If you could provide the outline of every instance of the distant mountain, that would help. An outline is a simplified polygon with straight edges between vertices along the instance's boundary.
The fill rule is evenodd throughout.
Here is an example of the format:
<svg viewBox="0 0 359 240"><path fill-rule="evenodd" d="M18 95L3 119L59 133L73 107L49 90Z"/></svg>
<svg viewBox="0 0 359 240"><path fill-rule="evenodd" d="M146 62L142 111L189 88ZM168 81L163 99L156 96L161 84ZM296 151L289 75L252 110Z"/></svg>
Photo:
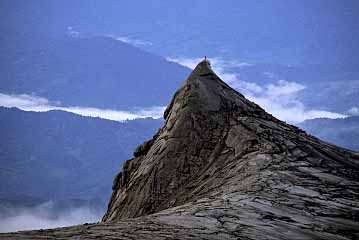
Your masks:
<svg viewBox="0 0 359 240"><path fill-rule="evenodd" d="M253 65L233 70L230 66L224 66L224 71L236 74L240 80L257 83L263 86L282 80L299 83L307 87L297 95L306 107L335 112L345 113L359 102L359 57L358 45L359 39L359 32L354 30L359 28L358 1L353 0L333 2L329 5L326 0L279 1L269 0L265 2L249 1L226 1L220 4L204 0L168 2L154 0L143 2L135 1L76 1L64 0L56 3L42 0L30 3L22 0L5 0L0 2L0 13L3 20L0 24L1 37L0 69L2 76L0 91L23 93L33 92L50 99L60 101L67 105L75 103L88 106L126 108L137 106L165 105L170 99L168 92L173 92L180 82L188 73L166 75L178 71L166 64L155 64L156 60L135 51L130 54L122 54L121 50L125 45L114 47L115 40L93 40L93 36L111 36L125 41L149 52L166 57L219 57L229 62L245 62ZM63 39L65 35L80 39L69 41ZM270 78L264 73L271 73L277 77Z"/></svg>
<svg viewBox="0 0 359 240"><path fill-rule="evenodd" d="M173 56L177 55L194 56L210 55L261 63L303 64L312 63L358 63L358 51L357 44L359 37L358 29L359 25L357 10L359 5L357 0L336 1L329 4L324 0L281 1L269 0L264 2L231 0L220 3L200 0L194 2L190 0L165 2L160 0L142 1L125 1L109 0L105 3L101 1L89 1L83 0L75 1L65 0L55 3L44 0L39 0L32 2L21 0L3 0L0 4L0 13L3 20L0 24L0 29L8 33L20 33L28 36L35 35L46 35L52 37L58 36L68 31L74 33L78 32L86 36L103 35L115 35L139 41L138 46L164 56Z"/></svg>
<svg viewBox="0 0 359 240"><path fill-rule="evenodd" d="M350 117L341 119L331 119L323 118L317 119L307 120L297 125L309 133L321 139L337 145L343 147L357 151L359 151L359 116Z"/></svg>
<svg viewBox="0 0 359 240"><path fill-rule="evenodd" d="M111 191L110 187L114 175L122 166L123 161L133 155L133 150L137 145L150 137L160 126L163 120L144 119L121 122L110 121L96 118L91 118L60 111L53 111L42 113L26 112L13 108L9 109L0 107L0 130L1 134L0 149L0 205L32 205L51 200L66 202L72 199L79 199L76 201L94 201L99 206L104 207Z"/></svg>
<svg viewBox="0 0 359 240"><path fill-rule="evenodd" d="M0 93L35 94L66 106L77 106L122 109L132 109L138 107L164 106L170 99L170 92L173 92L183 78L189 73L189 69L175 63L166 61L165 59L109 37L88 37L84 38L64 35L54 38L34 36L35 41L29 36L13 34L10 39L3 40L0 46L0 70L1 74Z"/></svg>

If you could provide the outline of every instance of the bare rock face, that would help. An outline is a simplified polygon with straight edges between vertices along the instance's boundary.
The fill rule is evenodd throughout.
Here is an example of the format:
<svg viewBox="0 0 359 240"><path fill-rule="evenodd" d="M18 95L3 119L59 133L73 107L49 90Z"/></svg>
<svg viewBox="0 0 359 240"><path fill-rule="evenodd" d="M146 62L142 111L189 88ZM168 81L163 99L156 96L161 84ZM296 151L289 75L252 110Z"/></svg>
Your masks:
<svg viewBox="0 0 359 240"><path fill-rule="evenodd" d="M178 216L171 215L162 217L167 221L180 221L189 225L191 221L186 218L193 218L196 223L212 216L214 224L242 236L278 236L281 232L284 238L311 236L332 234L350 238L357 236L359 228L359 167L358 154L324 143L295 127L279 121L221 81L211 69L208 61L202 61L195 69L176 94L165 113L165 124L152 140L139 147L142 151L136 151L136 157L125 164L122 176L115 188L106 214L103 218L104 222L127 219L151 214L175 207L184 211Z"/></svg>
<svg viewBox="0 0 359 240"><path fill-rule="evenodd" d="M302 239L359 239L359 154L321 141L292 126L278 120L221 81L212 70L208 61L201 61L176 94L165 112L165 124L151 140L139 146L135 151L134 158L126 162L121 173L114 180L112 197L102 223L82 227L78 226L67 228L2 235L11 238L46 236L50 239L58 237L74 238L81 236L86 239L107 238L134 239Z"/></svg>
<svg viewBox="0 0 359 240"><path fill-rule="evenodd" d="M204 176L214 175L208 170L213 169L219 170L217 163L225 164L225 160L232 154L242 154L258 147L255 143L259 143L257 137L237 122L239 116L260 116L264 118L274 119L253 103L247 100L219 79L211 69L208 61L203 61L196 68L177 93L165 112L164 116L166 121L164 127L157 133L153 139L139 146L134 153L135 159L128 160L125 164L122 177L115 180L118 187L114 190L108 211L102 221L109 221L136 217L151 214L175 206L182 204L199 196L193 181L198 181Z"/></svg>

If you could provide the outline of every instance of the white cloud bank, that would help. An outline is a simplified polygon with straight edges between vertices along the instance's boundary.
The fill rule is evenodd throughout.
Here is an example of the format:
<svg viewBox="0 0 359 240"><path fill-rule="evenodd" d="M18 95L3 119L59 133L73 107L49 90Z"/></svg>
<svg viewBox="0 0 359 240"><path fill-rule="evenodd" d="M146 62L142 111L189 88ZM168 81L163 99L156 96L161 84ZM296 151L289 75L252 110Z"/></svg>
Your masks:
<svg viewBox="0 0 359 240"><path fill-rule="evenodd" d="M53 206L52 201L30 208L6 209L8 213L0 213L0 232L11 232L23 230L33 230L53 228L63 227L87 223L92 223L100 221L102 214L93 210L86 206L81 207L62 210L60 213L57 213L52 210Z"/></svg>
<svg viewBox="0 0 359 240"><path fill-rule="evenodd" d="M119 121L132 120L134 119L151 117L156 119L161 118L166 107L164 106L156 106L147 108L137 109L130 111L124 111L108 109L102 109L86 107L80 107L76 106L72 107L66 107L58 106L58 104L51 103L45 98L24 94L11 94L11 95L0 93L0 106L7 107L16 107L20 109L25 111L44 112L52 110L60 110L73 113L84 116L93 117L97 117L110 120Z"/></svg>
<svg viewBox="0 0 359 240"><path fill-rule="evenodd" d="M145 46L149 46L153 45L153 43L149 41L137 39L129 36L118 36L108 35L108 37L112 38L119 41L124 42L128 44L133 45L137 47Z"/></svg>
<svg viewBox="0 0 359 240"><path fill-rule="evenodd" d="M66 34L71 37L78 37L80 36L80 32L73 30L75 29L71 26L68 26L67 29Z"/></svg>
<svg viewBox="0 0 359 240"><path fill-rule="evenodd" d="M226 70L234 67L241 68L251 66L251 64L244 62L226 61L219 58L211 58L210 60L213 70L226 82L232 87L239 91L252 101L258 104L271 114L280 119L292 123L298 123L308 119L319 118L341 118L346 117L345 115L338 113L314 109L307 109L302 102L297 99L297 95L300 91L304 91L306 87L304 85L297 83L279 79L275 74L269 72L264 74L270 74L271 77L277 79L276 84L269 84L264 86L260 86L256 83L241 81L237 74L228 71ZM167 58L168 61L172 61L193 69L203 58L188 58L182 57L180 58ZM354 108L351 112L356 112Z"/></svg>
<svg viewBox="0 0 359 240"><path fill-rule="evenodd" d="M359 116L359 107L351 107L353 108L349 109L348 113L352 116Z"/></svg>

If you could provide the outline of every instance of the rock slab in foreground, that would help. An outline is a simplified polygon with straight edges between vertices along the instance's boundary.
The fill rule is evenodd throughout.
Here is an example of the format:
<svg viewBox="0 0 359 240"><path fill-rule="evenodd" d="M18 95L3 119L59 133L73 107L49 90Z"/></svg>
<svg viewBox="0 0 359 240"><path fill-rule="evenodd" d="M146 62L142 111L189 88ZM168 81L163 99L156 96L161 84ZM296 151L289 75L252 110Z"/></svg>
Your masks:
<svg viewBox="0 0 359 240"><path fill-rule="evenodd" d="M202 61L196 68L175 95L165 114L165 123L153 139L145 143L136 150L135 158L127 161L122 172L115 178L112 197L102 223L49 230L0 235L1 238L20 239L47 239L94 239L98 238L111 239L286 239L359 239L359 154L328 144L308 135L304 131L278 120L221 81L211 69L208 61Z"/></svg>

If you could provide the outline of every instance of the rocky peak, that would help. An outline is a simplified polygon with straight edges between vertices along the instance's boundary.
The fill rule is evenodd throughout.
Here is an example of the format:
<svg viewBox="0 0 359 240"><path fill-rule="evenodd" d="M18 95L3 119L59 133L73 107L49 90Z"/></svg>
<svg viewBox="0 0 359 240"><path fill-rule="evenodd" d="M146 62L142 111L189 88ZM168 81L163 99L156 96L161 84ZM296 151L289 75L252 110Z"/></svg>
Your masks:
<svg viewBox="0 0 359 240"><path fill-rule="evenodd" d="M182 193L178 196L178 192L188 188L193 181L208 167L210 163L216 161L225 146L225 142L231 125L235 125L239 116L254 116L266 118L270 117L259 107L246 99L240 94L232 89L225 83L212 71L209 61L205 60L200 62L177 92L164 114L165 124L153 138L138 147L134 154L135 158L127 161L124 165L123 172L118 175L114 182L114 192L109 206L109 210L104 217L104 221L134 217L153 213L169 207L175 206L186 201Z"/></svg>
<svg viewBox="0 0 359 240"><path fill-rule="evenodd" d="M229 224L225 229L235 236L257 236L264 239L269 234L285 239L295 237L302 239L320 236L319 232L327 231L329 235L325 235L329 240L332 235L351 236L348 231L357 231L358 211L359 207L357 200L359 196L358 185L359 171L358 154L326 143L308 135L304 131L276 119L222 81L212 70L207 60L200 62L177 92L164 114L165 124L151 140L138 147L135 152L135 158L128 160L114 182L113 193L107 212L103 218L105 222L149 215L162 221L187 221L179 225L198 224L204 219L222 224ZM290 235L280 234L282 230Z"/></svg>
<svg viewBox="0 0 359 240"><path fill-rule="evenodd" d="M217 111L221 108L240 107L243 112L252 112L264 111L258 107L258 106L244 98L244 96L232 89L215 74L211 68L209 60L202 60L196 67L184 83L182 87L178 90L170 104L166 110L164 116L166 120L174 105L176 105L174 112L178 111L178 105L180 110L186 108L186 111L196 111L200 110L204 112L207 111Z"/></svg>

